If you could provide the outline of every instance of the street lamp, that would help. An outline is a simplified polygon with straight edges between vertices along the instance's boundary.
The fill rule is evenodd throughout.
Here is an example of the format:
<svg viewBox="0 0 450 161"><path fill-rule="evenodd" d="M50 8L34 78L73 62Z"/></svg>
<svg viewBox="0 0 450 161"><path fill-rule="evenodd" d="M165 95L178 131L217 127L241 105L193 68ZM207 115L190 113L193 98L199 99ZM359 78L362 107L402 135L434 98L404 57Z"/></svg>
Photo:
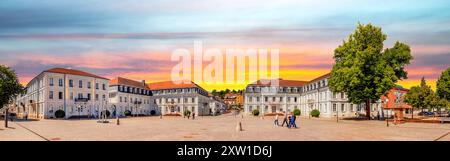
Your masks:
<svg viewBox="0 0 450 161"><path fill-rule="evenodd" d="M386 122L387 127L389 127L389 120L388 122L389 118L389 110L387 110L386 113L387 113ZM386 107L388 105L389 99L386 99L385 103L386 101Z"/></svg>

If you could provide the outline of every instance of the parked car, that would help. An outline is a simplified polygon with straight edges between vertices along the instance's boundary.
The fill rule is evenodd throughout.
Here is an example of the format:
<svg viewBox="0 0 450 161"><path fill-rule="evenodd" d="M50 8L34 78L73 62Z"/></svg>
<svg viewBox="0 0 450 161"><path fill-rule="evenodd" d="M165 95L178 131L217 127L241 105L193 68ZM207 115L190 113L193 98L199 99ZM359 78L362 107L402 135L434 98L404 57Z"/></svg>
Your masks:
<svg viewBox="0 0 450 161"><path fill-rule="evenodd" d="M421 116L432 116L435 114L432 112L425 111L423 112L419 112L418 115Z"/></svg>

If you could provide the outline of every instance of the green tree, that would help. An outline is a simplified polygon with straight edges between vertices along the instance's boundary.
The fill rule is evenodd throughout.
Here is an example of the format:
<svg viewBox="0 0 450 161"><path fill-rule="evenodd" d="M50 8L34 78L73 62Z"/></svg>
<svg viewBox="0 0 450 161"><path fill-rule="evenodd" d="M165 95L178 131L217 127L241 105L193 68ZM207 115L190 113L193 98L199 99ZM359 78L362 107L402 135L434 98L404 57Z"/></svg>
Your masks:
<svg viewBox="0 0 450 161"><path fill-rule="evenodd" d="M383 50L383 44L387 36L382 31L380 27L376 27L371 24L363 25L359 23L357 28L342 45L335 49L334 54L335 64L332 70L329 85L333 92L343 92L347 94L349 101L356 104L365 103L366 117L370 119L370 103L377 100L395 86L395 83L399 80L407 78L407 73L404 69L404 66L410 63L413 58L409 46L405 44L398 42L391 48Z"/></svg>
<svg viewBox="0 0 450 161"><path fill-rule="evenodd" d="M443 71L441 75L438 79L436 85L436 89L437 95L441 98L446 99L444 100L450 101L450 67Z"/></svg>
<svg viewBox="0 0 450 161"><path fill-rule="evenodd" d="M412 106L413 108L417 108L422 110L422 113L424 109L427 108L425 102L425 98L430 95L432 91L430 86L427 85L424 77L422 77L421 82L419 86L415 86L411 87L411 88L405 96L405 102Z"/></svg>
<svg viewBox="0 0 450 161"><path fill-rule="evenodd" d="M426 107L427 108L431 111L441 111L441 109L445 109L448 104L447 100L444 99L439 97L436 93L432 91L429 95L425 98L424 103Z"/></svg>
<svg viewBox="0 0 450 161"><path fill-rule="evenodd" d="M12 102L17 95L23 92L23 88L21 84L20 84L14 71L8 67L4 66L5 65L0 65L0 109L4 107L8 104ZM7 121L8 121L5 116L5 127L7 127Z"/></svg>

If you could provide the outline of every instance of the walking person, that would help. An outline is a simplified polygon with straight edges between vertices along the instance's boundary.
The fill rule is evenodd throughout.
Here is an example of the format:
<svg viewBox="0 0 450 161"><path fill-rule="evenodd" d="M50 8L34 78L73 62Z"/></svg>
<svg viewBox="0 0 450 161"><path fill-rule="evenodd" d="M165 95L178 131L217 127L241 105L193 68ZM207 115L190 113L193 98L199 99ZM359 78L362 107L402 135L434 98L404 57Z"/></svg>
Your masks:
<svg viewBox="0 0 450 161"><path fill-rule="evenodd" d="M274 124L275 126L279 126L278 117L279 117L277 113L275 117Z"/></svg>
<svg viewBox="0 0 450 161"><path fill-rule="evenodd" d="M192 114L192 118L194 121L195 117L195 113Z"/></svg>
<svg viewBox="0 0 450 161"><path fill-rule="evenodd" d="M287 127L290 128L291 128L291 127L292 123L291 125L292 121L292 118L289 114L287 121Z"/></svg>
<svg viewBox="0 0 450 161"><path fill-rule="evenodd" d="M283 127L286 122L287 127L289 123L288 124L288 119L286 114L283 119L283 121L281 127Z"/></svg>
<svg viewBox="0 0 450 161"><path fill-rule="evenodd" d="M296 124L296 116L294 115L292 116L291 127L298 128Z"/></svg>

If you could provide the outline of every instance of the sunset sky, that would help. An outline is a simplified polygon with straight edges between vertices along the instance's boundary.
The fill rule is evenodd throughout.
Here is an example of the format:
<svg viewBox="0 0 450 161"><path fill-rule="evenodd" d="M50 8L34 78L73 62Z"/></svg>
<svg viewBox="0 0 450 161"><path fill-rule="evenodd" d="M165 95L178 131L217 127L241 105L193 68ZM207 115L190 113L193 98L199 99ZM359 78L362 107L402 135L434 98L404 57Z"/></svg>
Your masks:
<svg viewBox="0 0 450 161"><path fill-rule="evenodd" d="M357 0L322 1L314 0L279 0L267 2L256 0L245 1L231 0L157 0L153 1L129 0L89 0L77 1L45 0L1 0L0 5L0 64L12 67L18 74L21 82L25 84L42 71L54 67L68 67L82 70L110 78L118 76L150 82L170 80L170 71L177 62L172 62L170 58L172 51L179 48L193 49L194 41L203 41L203 48L218 48L224 51L228 48L280 48L280 74L283 79L310 80L330 71L334 61L332 57L334 49L353 32L359 22L364 24L371 23L382 28L389 38L385 42L385 48L392 46L395 41L400 41L410 45L415 59L407 68L409 79L398 83L408 88L418 84L423 75L434 88L436 79L444 69L448 68L450 63L450 0L401 0L391 1L369 0L365 1ZM243 88L246 84L218 85L204 85L205 89Z"/></svg>

